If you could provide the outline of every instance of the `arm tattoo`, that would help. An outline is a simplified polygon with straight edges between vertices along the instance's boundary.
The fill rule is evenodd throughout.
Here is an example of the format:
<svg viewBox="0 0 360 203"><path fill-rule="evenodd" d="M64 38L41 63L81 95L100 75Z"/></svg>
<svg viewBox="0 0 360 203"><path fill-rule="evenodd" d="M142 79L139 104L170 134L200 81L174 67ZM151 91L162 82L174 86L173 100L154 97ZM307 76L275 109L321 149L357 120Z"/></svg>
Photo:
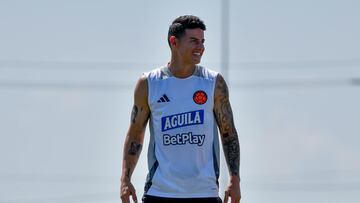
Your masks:
<svg viewBox="0 0 360 203"><path fill-rule="evenodd" d="M228 88L223 78L221 76L218 81L217 88L219 92L218 104L215 108L216 118L221 132L228 132L228 134L234 134L235 126L234 128L232 109L229 101L229 97Z"/></svg>
<svg viewBox="0 0 360 203"><path fill-rule="evenodd" d="M131 117L131 122L134 123L135 123L138 112L138 107L135 105L134 105L132 110Z"/></svg>
<svg viewBox="0 0 360 203"><path fill-rule="evenodd" d="M223 148L230 174L233 175L239 176L240 149L237 132L234 124L232 111L231 106L229 101L229 97L228 88L223 78L220 76L216 87L219 94L217 100L214 110L214 114L222 136Z"/></svg>
<svg viewBox="0 0 360 203"><path fill-rule="evenodd" d="M239 175L240 149L238 139L238 137L236 136L229 136L229 134L226 138L224 135L223 142L223 146L224 152L227 162L229 170L231 175L238 176L240 176Z"/></svg>
<svg viewBox="0 0 360 203"><path fill-rule="evenodd" d="M139 144L135 142L131 142L130 147L129 151L128 149L128 154L131 155L138 155L142 148L142 144Z"/></svg>

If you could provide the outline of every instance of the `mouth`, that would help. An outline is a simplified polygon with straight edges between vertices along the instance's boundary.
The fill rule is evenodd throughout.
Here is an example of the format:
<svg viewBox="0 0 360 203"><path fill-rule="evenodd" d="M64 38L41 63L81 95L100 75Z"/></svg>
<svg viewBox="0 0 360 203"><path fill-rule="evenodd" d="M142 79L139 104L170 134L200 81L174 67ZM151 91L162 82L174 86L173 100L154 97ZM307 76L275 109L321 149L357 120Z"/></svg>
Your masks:
<svg viewBox="0 0 360 203"><path fill-rule="evenodd" d="M196 53L193 53L193 55L200 57L201 55L202 54L198 52L194 52Z"/></svg>

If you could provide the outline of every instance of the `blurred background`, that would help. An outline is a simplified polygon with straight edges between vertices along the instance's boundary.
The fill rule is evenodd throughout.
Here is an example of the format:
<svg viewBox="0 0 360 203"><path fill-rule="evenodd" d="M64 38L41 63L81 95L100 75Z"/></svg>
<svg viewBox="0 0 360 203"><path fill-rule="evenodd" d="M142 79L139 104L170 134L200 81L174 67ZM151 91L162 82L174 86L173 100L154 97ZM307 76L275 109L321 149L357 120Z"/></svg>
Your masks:
<svg viewBox="0 0 360 203"><path fill-rule="evenodd" d="M197 15L206 22L206 50L202 60L202 65L223 73L228 82L235 121L241 144L241 169L242 203L261 203L266 202L289 203L318 202L335 203L356 203L360 197L360 124L360 25L360 2L356 0L210 0L185 0L179 1L147 0L63 0L59 1L39 0L1 0L0 8L0 203L80 203L85 202L108 203L119 202L119 182L121 171L123 144L130 120L135 82L142 73L163 65L169 61L170 53L166 39L168 27L174 18L186 14ZM139 199L142 195L147 170L146 157L149 135L147 131L143 151L133 176ZM222 156L220 184L221 198L228 181L227 168Z"/></svg>

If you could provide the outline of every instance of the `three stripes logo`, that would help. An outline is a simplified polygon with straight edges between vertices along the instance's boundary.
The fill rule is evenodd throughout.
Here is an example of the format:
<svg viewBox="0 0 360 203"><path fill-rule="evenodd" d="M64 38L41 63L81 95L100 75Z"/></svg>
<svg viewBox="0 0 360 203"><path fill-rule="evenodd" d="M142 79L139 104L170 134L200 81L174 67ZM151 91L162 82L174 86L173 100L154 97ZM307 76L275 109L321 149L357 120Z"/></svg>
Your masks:
<svg viewBox="0 0 360 203"><path fill-rule="evenodd" d="M160 103L165 102L170 102L170 101L166 94L163 94L161 98L156 102Z"/></svg>

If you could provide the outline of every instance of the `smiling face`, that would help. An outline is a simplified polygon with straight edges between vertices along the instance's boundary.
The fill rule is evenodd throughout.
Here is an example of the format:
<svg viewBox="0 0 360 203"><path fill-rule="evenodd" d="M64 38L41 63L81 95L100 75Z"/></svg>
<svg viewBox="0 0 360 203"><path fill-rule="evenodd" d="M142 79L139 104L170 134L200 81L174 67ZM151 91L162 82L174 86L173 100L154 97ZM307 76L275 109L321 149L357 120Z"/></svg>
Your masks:
<svg viewBox="0 0 360 203"><path fill-rule="evenodd" d="M204 32L202 29L198 28L193 28L195 29L187 29L185 30L185 34L179 39L175 39L176 41L175 45L176 44L173 48L176 53L183 62L184 64L193 65L200 63L201 59L202 56L205 49L204 44L205 39L204 38Z"/></svg>

